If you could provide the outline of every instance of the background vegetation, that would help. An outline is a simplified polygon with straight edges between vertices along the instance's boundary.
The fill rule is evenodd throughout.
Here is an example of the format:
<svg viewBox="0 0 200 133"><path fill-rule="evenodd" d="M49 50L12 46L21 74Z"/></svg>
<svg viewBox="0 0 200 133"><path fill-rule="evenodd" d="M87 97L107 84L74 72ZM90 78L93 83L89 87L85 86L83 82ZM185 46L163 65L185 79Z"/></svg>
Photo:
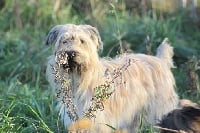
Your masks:
<svg viewBox="0 0 200 133"><path fill-rule="evenodd" d="M45 63L48 57L51 53L51 46L45 46L44 43L45 38L50 28L58 24L70 23L79 24L90 24L98 28L104 43L104 50L100 56L114 56L120 53L120 45L123 51L129 51L140 52L150 54L155 54L156 48L166 36L168 37L175 51L174 61L177 67L173 71L176 79L177 85L176 89L181 98L188 98L200 104L199 74L200 56L200 17L199 0L194 7L194 3L188 3L184 7L176 1L169 0L168 2L158 2L155 0L150 1L146 0L92 0L85 1L79 0L59 0L55 1L43 0L0 0L0 91L0 132L64 132L64 129L55 110L55 99L47 82L45 76ZM153 132L151 128L141 129L141 132Z"/></svg>

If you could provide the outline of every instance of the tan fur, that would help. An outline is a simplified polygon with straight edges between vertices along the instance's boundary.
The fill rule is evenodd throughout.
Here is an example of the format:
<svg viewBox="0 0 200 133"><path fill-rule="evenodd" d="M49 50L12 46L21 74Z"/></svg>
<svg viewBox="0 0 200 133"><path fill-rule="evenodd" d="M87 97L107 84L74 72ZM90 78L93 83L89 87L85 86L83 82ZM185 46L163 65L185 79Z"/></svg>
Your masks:
<svg viewBox="0 0 200 133"><path fill-rule="evenodd" d="M114 93L104 103L104 110L96 112L95 126L93 127L92 132L103 133L107 133L112 132L112 129L104 125L107 124L118 129L127 129L127 132L132 133L136 132L139 125L140 119L144 119L146 123L154 124L160 120L164 114L166 114L176 108L178 101L178 97L174 90L175 82L172 74L170 68L172 65L172 59L173 51L170 45L166 45L158 49L157 57L141 54L124 54L115 59L100 59L97 52L99 48L102 48L102 43L98 31L93 27L86 25L78 25L68 24L64 25L60 25L52 28L47 37L47 44L54 44L54 50L53 55L49 58L47 70L47 77L52 87L55 90L60 87L54 83L54 76L50 65L56 66L55 54L62 50L69 51L75 51L78 53L73 60L80 65L80 69L74 70L69 73L69 78L72 82L72 87L74 98L74 102L77 106L80 119L83 115L82 112L89 108L91 98L94 94L94 88L99 85L104 84L106 80L105 73L107 70L111 72L120 67L128 61L126 60L131 60L131 64L126 71L123 71L121 78L114 81ZM65 126L69 126L70 122L69 118L65 112L66 107L63 107L61 101L58 101L58 107L61 117L64 122ZM66 44L62 44L63 40L68 40ZM119 84L119 82L125 82L125 84ZM144 118L140 117L144 116Z"/></svg>
<svg viewBox="0 0 200 133"><path fill-rule="evenodd" d="M189 106L196 107L198 107L198 104L191 101L187 99L183 99L179 100L178 108L181 108Z"/></svg>

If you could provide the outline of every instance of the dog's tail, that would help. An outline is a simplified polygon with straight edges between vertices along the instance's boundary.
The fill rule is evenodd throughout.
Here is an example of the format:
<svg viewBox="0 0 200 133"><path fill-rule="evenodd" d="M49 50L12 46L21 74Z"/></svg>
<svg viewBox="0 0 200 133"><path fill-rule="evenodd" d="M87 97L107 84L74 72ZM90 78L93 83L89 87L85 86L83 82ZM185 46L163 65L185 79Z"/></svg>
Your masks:
<svg viewBox="0 0 200 133"><path fill-rule="evenodd" d="M178 132L181 131L195 133L200 133L200 109L197 107L189 106L187 106L180 109L176 109L171 112L165 116L163 118L159 124L157 125L161 127L161 133L174 133L174 131Z"/></svg>
<svg viewBox="0 0 200 133"><path fill-rule="evenodd" d="M165 38L158 48L157 47L157 52L156 56L161 59L165 62L166 62L168 66L173 68L174 67L173 60L172 58L174 54L173 49L173 48L170 44L168 38Z"/></svg>

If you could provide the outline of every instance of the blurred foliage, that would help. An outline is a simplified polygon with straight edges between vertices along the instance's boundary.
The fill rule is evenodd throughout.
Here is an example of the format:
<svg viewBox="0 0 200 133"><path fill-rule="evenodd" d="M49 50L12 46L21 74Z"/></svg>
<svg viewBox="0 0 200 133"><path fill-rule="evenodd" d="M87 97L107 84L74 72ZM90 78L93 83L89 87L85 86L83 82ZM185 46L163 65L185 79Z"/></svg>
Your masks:
<svg viewBox="0 0 200 133"><path fill-rule="evenodd" d="M158 9L149 0L89 0L87 1L77 0L0 0L0 78L0 131L8 132L17 131L26 132L30 131L45 132L60 132L61 125L57 122L57 115L54 111L54 102L45 77L45 73L46 61L51 52L51 47L44 45L45 36L52 27L58 24L72 23L77 24L89 24L98 28L104 43L104 50L100 56L114 56L121 53L120 46L122 46L123 50L146 53L154 55L157 47L165 37L168 37L175 51L174 61L177 67L173 72L175 76L177 84L177 91L181 98L188 98L200 103L199 99L200 95L199 85L200 45L200 10L198 5L196 9L195 19L191 13L192 10L170 10L170 11ZM195 84L197 88L194 91Z"/></svg>

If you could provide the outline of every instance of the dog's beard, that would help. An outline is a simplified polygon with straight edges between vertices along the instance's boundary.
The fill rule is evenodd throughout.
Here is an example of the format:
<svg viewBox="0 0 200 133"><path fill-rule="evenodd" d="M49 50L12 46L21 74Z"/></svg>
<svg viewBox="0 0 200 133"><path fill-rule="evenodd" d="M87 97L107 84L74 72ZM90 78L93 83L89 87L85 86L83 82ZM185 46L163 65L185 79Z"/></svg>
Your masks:
<svg viewBox="0 0 200 133"><path fill-rule="evenodd" d="M69 60L66 64L62 64L62 66L64 70L68 70L70 72L80 72L81 66L81 65L76 62L72 60Z"/></svg>

